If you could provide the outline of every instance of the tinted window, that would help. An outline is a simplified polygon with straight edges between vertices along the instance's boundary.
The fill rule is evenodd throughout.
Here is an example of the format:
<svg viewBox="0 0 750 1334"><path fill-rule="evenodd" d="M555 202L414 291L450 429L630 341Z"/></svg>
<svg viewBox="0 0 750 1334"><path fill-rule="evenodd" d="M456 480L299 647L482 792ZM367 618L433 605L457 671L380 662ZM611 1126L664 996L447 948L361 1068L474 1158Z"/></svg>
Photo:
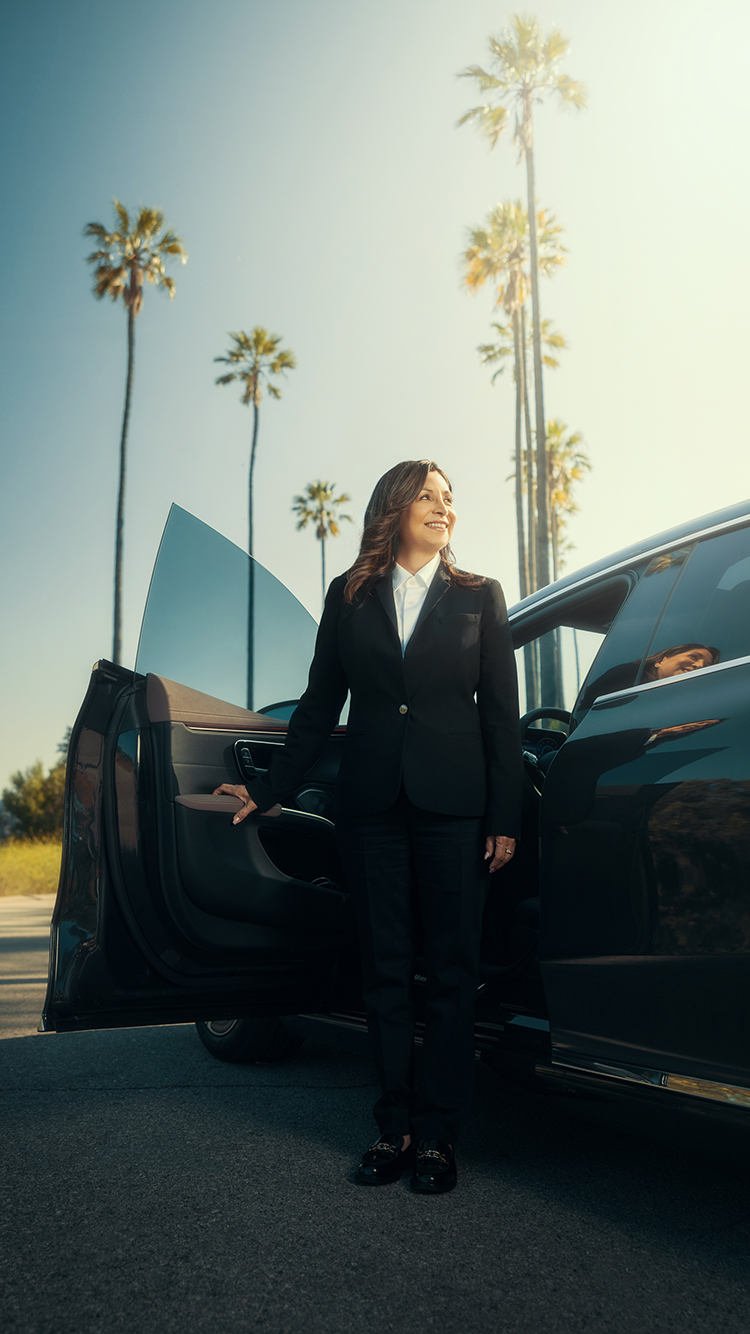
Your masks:
<svg viewBox="0 0 750 1334"><path fill-rule="evenodd" d="M697 544L653 637L642 679L657 679L654 673L664 676L750 655L750 530L743 529L707 539Z"/></svg>
<svg viewBox="0 0 750 1334"><path fill-rule="evenodd" d="M648 649L661 613L685 568L691 548L682 548L655 558L636 571L637 582L624 604L607 637L586 681L576 708L577 719L590 707L596 697L632 687L639 678L642 662Z"/></svg>
<svg viewBox="0 0 750 1334"><path fill-rule="evenodd" d="M234 544L184 510L173 506L164 532L151 581L137 653L136 670L141 673L153 672L239 706L259 708L282 704L287 717L290 703L300 697L305 687L317 630L316 622L284 585Z"/></svg>

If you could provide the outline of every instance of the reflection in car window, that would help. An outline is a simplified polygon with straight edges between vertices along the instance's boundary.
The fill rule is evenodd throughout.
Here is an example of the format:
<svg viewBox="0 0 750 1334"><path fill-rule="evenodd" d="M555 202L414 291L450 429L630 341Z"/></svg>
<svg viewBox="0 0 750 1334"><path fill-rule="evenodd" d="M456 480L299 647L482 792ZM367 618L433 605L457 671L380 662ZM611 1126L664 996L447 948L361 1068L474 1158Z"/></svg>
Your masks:
<svg viewBox="0 0 750 1334"><path fill-rule="evenodd" d="M699 542L659 624L648 651L649 661L660 655L675 654L680 648L683 664L678 670L695 670L684 661L690 650L703 645L705 659L700 666L750 655L750 530L744 528Z"/></svg>
<svg viewBox="0 0 750 1334"><path fill-rule="evenodd" d="M575 708L576 722L590 707L596 697L632 687L638 681L644 657L649 649L660 614L686 568L691 549L684 547L656 557L635 570L638 580L615 621L589 674Z"/></svg>
<svg viewBox="0 0 750 1334"><path fill-rule="evenodd" d="M688 643L672 646L646 657L638 683L652 682L698 670L713 665L720 660L720 652L715 647L696 643Z"/></svg>
<svg viewBox="0 0 750 1334"><path fill-rule="evenodd" d="M137 653L136 671L156 673L225 701L247 707L249 678L252 688L252 708L289 704L300 697L306 685L317 629L316 622L285 586L255 561L251 562L249 555L180 507L173 506L164 532L151 581ZM249 611L251 592L253 601L252 674L248 673Z"/></svg>

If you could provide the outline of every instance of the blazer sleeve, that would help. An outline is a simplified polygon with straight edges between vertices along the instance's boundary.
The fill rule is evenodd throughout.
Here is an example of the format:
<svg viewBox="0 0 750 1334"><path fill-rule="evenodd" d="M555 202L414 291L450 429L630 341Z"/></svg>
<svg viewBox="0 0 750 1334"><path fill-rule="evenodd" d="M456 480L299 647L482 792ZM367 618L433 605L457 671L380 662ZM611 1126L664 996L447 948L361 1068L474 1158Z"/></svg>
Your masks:
<svg viewBox="0 0 750 1334"><path fill-rule="evenodd" d="M307 687L291 719L285 743L274 755L266 776L254 779L245 786L262 813L293 792L320 754L326 741L337 723L348 692L348 682L340 659L338 647L338 625L346 579L345 575L331 581L318 631Z"/></svg>
<svg viewBox="0 0 750 1334"><path fill-rule="evenodd" d="M476 696L481 723L487 770L488 796L485 833L520 838L522 802L523 766L519 723L518 687L515 657L505 601L501 586L496 580L488 580L487 594L480 622L480 673Z"/></svg>

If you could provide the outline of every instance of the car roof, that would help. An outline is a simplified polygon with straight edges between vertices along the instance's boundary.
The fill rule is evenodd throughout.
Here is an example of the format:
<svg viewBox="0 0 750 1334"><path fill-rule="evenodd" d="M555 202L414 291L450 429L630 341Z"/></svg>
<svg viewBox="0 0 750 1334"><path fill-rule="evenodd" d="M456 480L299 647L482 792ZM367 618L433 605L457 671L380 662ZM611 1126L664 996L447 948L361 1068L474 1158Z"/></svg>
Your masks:
<svg viewBox="0 0 750 1334"><path fill-rule="evenodd" d="M512 606L508 615L513 618L526 614L559 593L590 581L601 575L623 568L650 554L655 554L661 549L667 549L682 541L706 534L715 529L730 525L744 519L750 521L750 499L732 506L718 510L645 539L560 578L554 583L544 586Z"/></svg>

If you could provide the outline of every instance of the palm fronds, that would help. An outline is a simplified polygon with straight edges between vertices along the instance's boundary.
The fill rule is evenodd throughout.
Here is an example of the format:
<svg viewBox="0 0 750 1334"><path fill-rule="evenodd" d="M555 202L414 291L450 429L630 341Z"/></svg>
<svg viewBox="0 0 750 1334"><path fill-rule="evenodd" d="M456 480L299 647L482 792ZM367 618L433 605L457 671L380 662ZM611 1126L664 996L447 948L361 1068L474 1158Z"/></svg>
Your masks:
<svg viewBox="0 0 750 1334"><path fill-rule="evenodd" d="M553 28L545 36L537 19L516 15L506 29L496 36L489 36L490 69L472 64L459 73L459 77L472 79L480 93L494 95L484 103L467 111L459 120L458 125L473 121L493 149L507 123L510 109L517 108L515 138L524 152L523 131L528 118L529 103L541 101L544 95L554 92L562 106L584 109L587 96L585 86L561 71L560 66L568 52L570 43L558 28Z"/></svg>
<svg viewBox="0 0 750 1334"><path fill-rule="evenodd" d="M259 405L264 391L277 400L281 397L281 390L272 382L271 377L285 374L289 370L296 368L296 359L291 350L280 348L281 336L269 333L263 326L255 326L250 334L242 331L228 335L233 343L225 356L216 357L213 361L236 367L233 371L216 378L215 384L225 385L237 380L244 384L245 388L241 397L242 403Z"/></svg>
<svg viewBox="0 0 750 1334"><path fill-rule="evenodd" d="M121 296L134 315L139 314L143 301L143 280L158 286L172 299L175 294L175 281L166 273L165 259L179 258L183 264L187 262L187 254L179 237L170 229L164 230L164 211L142 206L132 221L127 209L116 198L114 202L115 224L110 232L99 222L90 222L84 229L84 236L93 238L100 244L86 259L94 268L94 294L99 300L106 296L116 302Z"/></svg>

